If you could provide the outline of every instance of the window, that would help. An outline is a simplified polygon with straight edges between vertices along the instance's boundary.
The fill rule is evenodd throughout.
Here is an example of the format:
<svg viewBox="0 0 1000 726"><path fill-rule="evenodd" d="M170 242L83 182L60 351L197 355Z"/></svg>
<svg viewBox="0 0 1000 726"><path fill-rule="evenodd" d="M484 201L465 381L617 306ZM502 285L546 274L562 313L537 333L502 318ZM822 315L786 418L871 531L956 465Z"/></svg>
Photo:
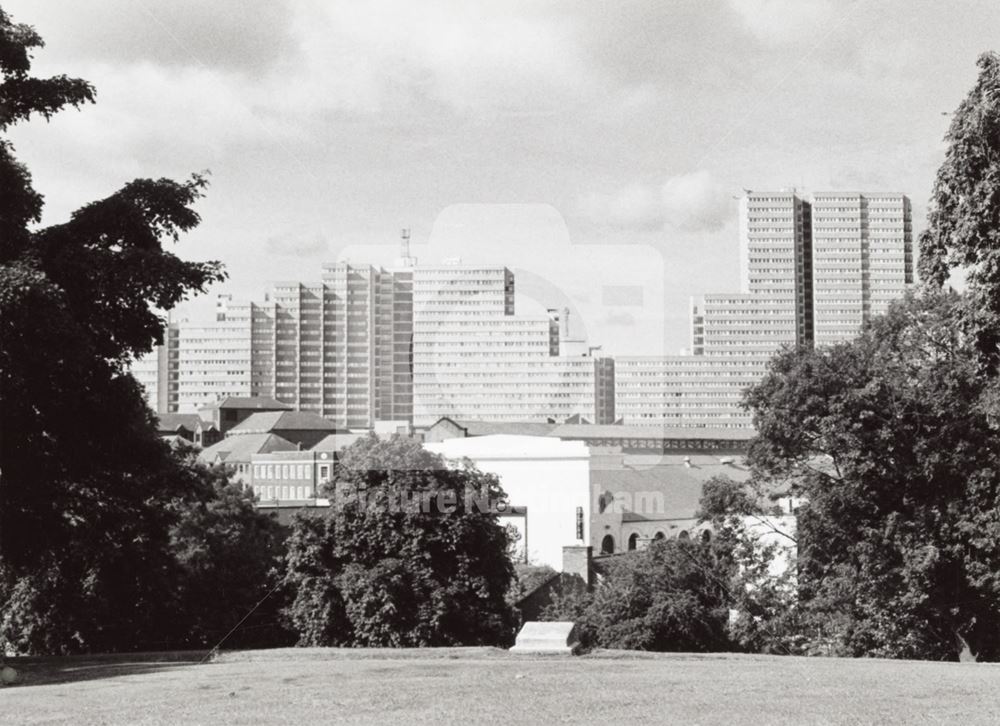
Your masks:
<svg viewBox="0 0 1000 726"><path fill-rule="evenodd" d="M609 534L604 537L601 544L600 554L613 554L615 550L614 540L613 536Z"/></svg>
<svg viewBox="0 0 1000 726"><path fill-rule="evenodd" d="M691 539L689 534L686 530L682 530L678 535L678 539L681 540L687 540Z"/></svg>
<svg viewBox="0 0 1000 726"><path fill-rule="evenodd" d="M628 550L633 551L637 549L638 537L638 533L634 533L629 536L628 541Z"/></svg>

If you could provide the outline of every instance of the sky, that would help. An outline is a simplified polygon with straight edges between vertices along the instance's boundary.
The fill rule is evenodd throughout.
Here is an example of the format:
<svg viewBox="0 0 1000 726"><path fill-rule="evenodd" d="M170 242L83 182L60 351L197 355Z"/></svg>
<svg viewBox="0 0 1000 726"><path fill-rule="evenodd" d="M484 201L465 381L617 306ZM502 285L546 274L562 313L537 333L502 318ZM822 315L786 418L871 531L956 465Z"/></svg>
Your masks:
<svg viewBox="0 0 1000 726"><path fill-rule="evenodd" d="M673 353L686 344L689 297L738 289L737 197L746 189L898 191L911 195L917 233L942 156L949 116L974 83L978 53L1000 47L1000 2L983 0L637 0L633 2L298 0L0 0L15 21L33 24L48 44L35 55L35 74L84 77L97 88L97 104L17 127L9 135L47 202L43 224L62 222L77 207L112 193L134 177L182 177L209 169L211 185L197 207L203 223L173 247L183 259L223 261L230 279L184 309L192 318L210 314L217 292L258 299L277 280L318 281L323 261L387 264L398 254L400 228L411 228L413 252L423 263L458 256L465 262L504 264L517 272L519 312L569 306L592 343L615 355Z"/></svg>

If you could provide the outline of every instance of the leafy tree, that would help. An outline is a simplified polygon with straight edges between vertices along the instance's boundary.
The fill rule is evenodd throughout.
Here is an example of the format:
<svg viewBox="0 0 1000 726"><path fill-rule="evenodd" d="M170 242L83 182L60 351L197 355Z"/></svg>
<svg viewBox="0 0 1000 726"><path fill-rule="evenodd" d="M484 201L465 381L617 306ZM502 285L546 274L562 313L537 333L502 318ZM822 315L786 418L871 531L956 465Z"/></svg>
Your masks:
<svg viewBox="0 0 1000 726"><path fill-rule="evenodd" d="M339 460L331 510L325 517L299 517L288 543L286 585L294 597L287 614L303 645L420 646L495 644L508 642L512 636L512 614L504 599L513 575L506 532L485 503L502 499L503 493L496 478L468 466L448 468L440 457L424 450L417 442L398 436L383 441L371 435L347 448Z"/></svg>
<svg viewBox="0 0 1000 726"><path fill-rule="evenodd" d="M557 598L545 613L545 619L574 621L582 648L596 648L699 652L727 650L730 645L727 629L729 595L725 586L731 574L728 563L717 558L711 544L697 540L664 540L653 542L647 549L634 551L611 559L604 574L590 593L573 589Z"/></svg>
<svg viewBox="0 0 1000 726"><path fill-rule="evenodd" d="M798 595L796 563L797 533L793 527L779 519L784 512L773 501L788 493L755 478L739 483L724 475L713 477L705 482L699 504L698 521L711 523L713 549L718 560L727 563L728 582L726 586L729 607L735 617L731 618L729 634L734 646L744 651L789 654L805 652L806 643L802 633L802 614L796 604Z"/></svg>
<svg viewBox="0 0 1000 726"><path fill-rule="evenodd" d="M747 394L759 436L752 442L749 460L757 476L785 484L805 499L798 516L800 603L809 615L810 639L827 653L939 659L956 659L963 639L982 660L1000 658L1000 440L982 403L990 382L981 374L978 343L961 332L965 303L958 295L929 291L920 296L909 294L854 341L811 350L786 351L773 359L767 377Z"/></svg>
<svg viewBox="0 0 1000 726"><path fill-rule="evenodd" d="M198 461L196 449L186 448L178 452L181 459L180 476L188 477L191 494L172 503L176 518L170 529L170 550L180 571L175 580L175 643L182 647L212 647L224 638L226 648L290 645L294 637L282 627L280 610L285 600L279 585L287 532L275 519L258 511L252 493L230 479L230 472L223 466L209 467Z"/></svg>
<svg viewBox="0 0 1000 726"><path fill-rule="evenodd" d="M940 287L946 283L953 269L961 269L966 273L967 299L960 322L972 337L976 348L988 371L994 376L1000 366L1000 216L1000 54L984 53L978 60L980 72L977 82L954 114L946 139L948 146L945 160L938 172L929 208L927 229L920 237L920 274L925 282Z"/></svg>
<svg viewBox="0 0 1000 726"><path fill-rule="evenodd" d="M140 387L126 370L129 363L161 340L161 321L153 309L166 309L224 276L218 263L184 262L162 247L200 221L192 206L206 185L201 175L185 181L138 179L107 198L84 206L63 223L41 229L42 196L33 189L28 169L15 159L11 141L0 137L0 411L0 647L26 652L106 651L161 647L204 641L221 628L224 609L235 623L256 596L274 535L218 476L177 458L159 439ZM45 79L30 76L32 54L43 42L31 27L16 23L0 8L0 135L14 124L94 101L96 91L85 81L62 76ZM242 571L229 574L207 564L214 556ZM223 586L209 598L210 582ZM259 552L264 560L248 563Z"/></svg>

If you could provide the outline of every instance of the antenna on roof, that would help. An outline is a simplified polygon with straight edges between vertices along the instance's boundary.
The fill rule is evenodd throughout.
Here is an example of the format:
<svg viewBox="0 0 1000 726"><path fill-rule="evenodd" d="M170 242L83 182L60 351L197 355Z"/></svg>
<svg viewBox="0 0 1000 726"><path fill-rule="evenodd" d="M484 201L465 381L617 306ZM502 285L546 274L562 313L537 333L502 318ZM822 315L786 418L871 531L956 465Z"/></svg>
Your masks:
<svg viewBox="0 0 1000 726"><path fill-rule="evenodd" d="M400 257L397 261L397 265L403 267L414 267L416 264L416 259L410 256L410 241L411 233L410 228L404 228L401 230Z"/></svg>

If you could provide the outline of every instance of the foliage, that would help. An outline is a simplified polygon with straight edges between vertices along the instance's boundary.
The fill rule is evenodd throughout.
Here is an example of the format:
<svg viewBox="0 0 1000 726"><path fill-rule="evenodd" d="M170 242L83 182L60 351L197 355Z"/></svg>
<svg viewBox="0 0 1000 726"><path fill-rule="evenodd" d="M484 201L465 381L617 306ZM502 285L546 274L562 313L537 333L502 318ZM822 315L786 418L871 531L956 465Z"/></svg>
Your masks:
<svg viewBox="0 0 1000 726"><path fill-rule="evenodd" d="M553 568L547 565L532 565L523 563L514 563L514 575L506 599L509 605L513 606L523 598L557 574Z"/></svg>
<svg viewBox="0 0 1000 726"><path fill-rule="evenodd" d="M607 571L590 593L570 592L560 597L546 610L545 617L551 620L572 620L576 624L581 646L585 648L602 648L698 652L726 650L730 644L726 628L728 616L728 563L717 558L712 544L691 540L664 540L654 542L647 548L609 559Z"/></svg>
<svg viewBox="0 0 1000 726"><path fill-rule="evenodd" d="M502 644L512 638L512 614L504 599L514 573L507 554L508 536L494 512L478 507L476 502L499 501L504 496L496 478L469 467L448 468L440 457L424 450L418 442L399 436L384 441L372 435L347 448L338 463L330 513L322 518L298 518L289 541L285 582L294 599L286 612L303 645L420 646ZM474 491L479 500L466 497Z"/></svg>
<svg viewBox="0 0 1000 726"><path fill-rule="evenodd" d="M757 476L785 484L806 500L798 514L800 594L811 641L822 651L842 654L939 659L957 658L961 637L982 660L1000 657L1000 440L981 401L990 383L980 372L977 343L961 332L964 301L955 294L930 291L897 303L856 340L815 350L788 351L775 358L765 379L750 391L747 398L758 432L748 457Z"/></svg>
<svg viewBox="0 0 1000 726"><path fill-rule="evenodd" d="M220 466L210 468L198 461L195 449L182 449L178 453L181 458L180 476L188 477L192 494L171 503L177 517L170 529L170 551L180 570L175 580L177 632L173 639L181 647L212 647L225 637L226 648L290 645L294 637L282 627L280 611L284 602L279 580L285 549L286 530L271 516L258 512L252 493L230 480L229 471ZM238 623L240 628L230 634Z"/></svg>
<svg viewBox="0 0 1000 726"><path fill-rule="evenodd" d="M699 504L698 521L712 524L714 550L719 558L729 563L727 588L732 615L729 633L734 646L744 651L789 654L802 652L805 645L801 632L801 613L796 606L797 594L796 564L794 555L797 544L797 534L793 526L781 520L782 509L770 502L787 492L768 486L760 479L737 482L724 475L712 477L705 482Z"/></svg>
<svg viewBox="0 0 1000 726"><path fill-rule="evenodd" d="M210 472L175 454L159 440L140 387L126 371L127 364L161 340L161 322L154 309L166 309L224 276L217 262L183 262L161 246L199 223L192 206L206 184L200 175L186 182L140 179L72 214L67 222L41 229L42 196L32 188L29 170L15 159L11 141L0 137L0 471L0 646L24 652L114 651L208 643L226 624L232 625L258 600L274 555L276 532L218 472ZM59 76L43 80L30 75L31 53L43 44L37 33L0 10L0 132L37 114L45 118L66 107L94 101L95 91L86 81Z"/></svg>
<svg viewBox="0 0 1000 726"><path fill-rule="evenodd" d="M1000 221L1000 54L986 52L978 60L980 73L975 85L954 113L946 139L948 146L945 160L938 172L928 212L928 227L920 238L920 271L922 280L939 287L946 283L952 270L961 268L965 273L968 297L960 322L973 338L974 344L988 371L995 376L1000 366Z"/></svg>

